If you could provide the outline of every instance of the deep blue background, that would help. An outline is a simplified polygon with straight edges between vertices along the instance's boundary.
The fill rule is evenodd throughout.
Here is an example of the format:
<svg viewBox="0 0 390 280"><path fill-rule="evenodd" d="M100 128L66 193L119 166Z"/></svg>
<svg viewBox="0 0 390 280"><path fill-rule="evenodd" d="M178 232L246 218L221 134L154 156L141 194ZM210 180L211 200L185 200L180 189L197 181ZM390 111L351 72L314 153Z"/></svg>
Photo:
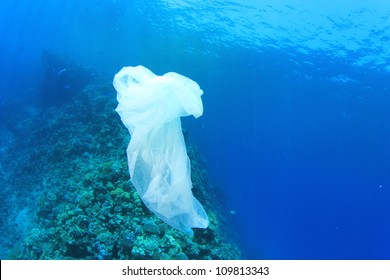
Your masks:
<svg viewBox="0 0 390 280"><path fill-rule="evenodd" d="M335 6L323 1L308 4L303 1L142 1L8 0L0 3L0 106L16 99L30 100L39 94L39 86L43 75L41 52L46 49L68 57L72 60L112 78L123 66L143 64L157 74L173 71L185 75L198 82L203 90L204 117L182 121L191 138L199 147L206 161L211 181L223 188L227 202L227 215L243 250L244 258L279 259L390 259L390 49L390 5L385 1L353 1Z"/></svg>

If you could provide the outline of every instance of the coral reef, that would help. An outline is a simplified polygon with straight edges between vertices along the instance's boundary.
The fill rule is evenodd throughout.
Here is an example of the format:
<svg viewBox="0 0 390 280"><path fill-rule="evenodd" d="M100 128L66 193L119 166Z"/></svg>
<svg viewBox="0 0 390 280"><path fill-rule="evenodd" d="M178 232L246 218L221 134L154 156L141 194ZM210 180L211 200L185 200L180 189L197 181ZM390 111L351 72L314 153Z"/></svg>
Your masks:
<svg viewBox="0 0 390 280"><path fill-rule="evenodd" d="M0 182L4 187L0 194L2 198L1 217L8 217L0 223L0 227L5 237L2 243L2 258L17 259L225 259L240 259L240 251L227 233L214 187L210 184L196 149L192 145L187 146L192 166L192 178L195 194L205 207L210 219L210 226L206 229L195 229L193 238L166 225L145 207L130 182L125 151L129 140L128 134L114 110L116 106L115 93L109 83L99 84L95 83L88 85L74 94L70 100L59 107L46 108L23 125L23 129L12 134L6 150L2 151L0 170L7 176L1 176Z"/></svg>

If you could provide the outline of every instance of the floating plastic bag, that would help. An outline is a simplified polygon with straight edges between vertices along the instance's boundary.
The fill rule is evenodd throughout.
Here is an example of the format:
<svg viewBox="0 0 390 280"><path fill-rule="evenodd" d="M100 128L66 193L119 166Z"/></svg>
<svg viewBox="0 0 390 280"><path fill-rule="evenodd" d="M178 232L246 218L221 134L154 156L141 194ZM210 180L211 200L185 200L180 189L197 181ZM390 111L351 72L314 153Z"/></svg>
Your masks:
<svg viewBox="0 0 390 280"><path fill-rule="evenodd" d="M118 107L116 109L120 116L122 121L132 135L127 151L128 163L131 180L146 206L165 222L171 226L188 234L193 235L192 228L206 228L208 224L208 217L199 201L194 197L191 190L192 186L190 171L190 164L181 128L180 117L192 115L197 118L203 114L203 108L201 97L203 92L195 82L179 74L170 72L159 77L143 66L125 67L115 75L113 84L117 92Z"/></svg>

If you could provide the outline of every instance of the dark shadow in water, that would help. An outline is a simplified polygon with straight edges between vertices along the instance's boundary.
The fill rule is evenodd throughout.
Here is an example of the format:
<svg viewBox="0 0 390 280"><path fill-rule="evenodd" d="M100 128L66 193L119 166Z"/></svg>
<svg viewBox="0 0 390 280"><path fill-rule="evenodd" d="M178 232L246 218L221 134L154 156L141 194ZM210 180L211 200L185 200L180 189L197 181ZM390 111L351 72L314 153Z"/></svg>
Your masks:
<svg viewBox="0 0 390 280"><path fill-rule="evenodd" d="M42 62L44 67L44 77L41 85L40 96L41 105L44 107L49 106L57 106L70 101L70 99L83 89L87 84L93 80L93 72L84 67L77 65L53 52L46 50L41 53Z"/></svg>

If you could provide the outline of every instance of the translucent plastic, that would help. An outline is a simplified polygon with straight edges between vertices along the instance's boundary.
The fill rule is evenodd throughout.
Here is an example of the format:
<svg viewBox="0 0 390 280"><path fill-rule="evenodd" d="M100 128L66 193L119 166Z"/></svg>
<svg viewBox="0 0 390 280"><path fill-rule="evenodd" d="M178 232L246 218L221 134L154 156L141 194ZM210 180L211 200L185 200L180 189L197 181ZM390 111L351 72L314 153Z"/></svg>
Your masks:
<svg viewBox="0 0 390 280"><path fill-rule="evenodd" d="M203 92L195 82L179 74L170 72L159 77L143 66L125 67L115 75L113 84L117 92L118 107L116 109L120 116L122 121L132 135L127 151L129 170L132 182L146 206L165 222L171 226L188 234L193 235L192 228L206 228L208 224L208 217L202 206L192 194L192 186L190 170L190 163L187 153L181 127L180 117L192 115L197 118L203 114L203 108L201 97Z"/></svg>

